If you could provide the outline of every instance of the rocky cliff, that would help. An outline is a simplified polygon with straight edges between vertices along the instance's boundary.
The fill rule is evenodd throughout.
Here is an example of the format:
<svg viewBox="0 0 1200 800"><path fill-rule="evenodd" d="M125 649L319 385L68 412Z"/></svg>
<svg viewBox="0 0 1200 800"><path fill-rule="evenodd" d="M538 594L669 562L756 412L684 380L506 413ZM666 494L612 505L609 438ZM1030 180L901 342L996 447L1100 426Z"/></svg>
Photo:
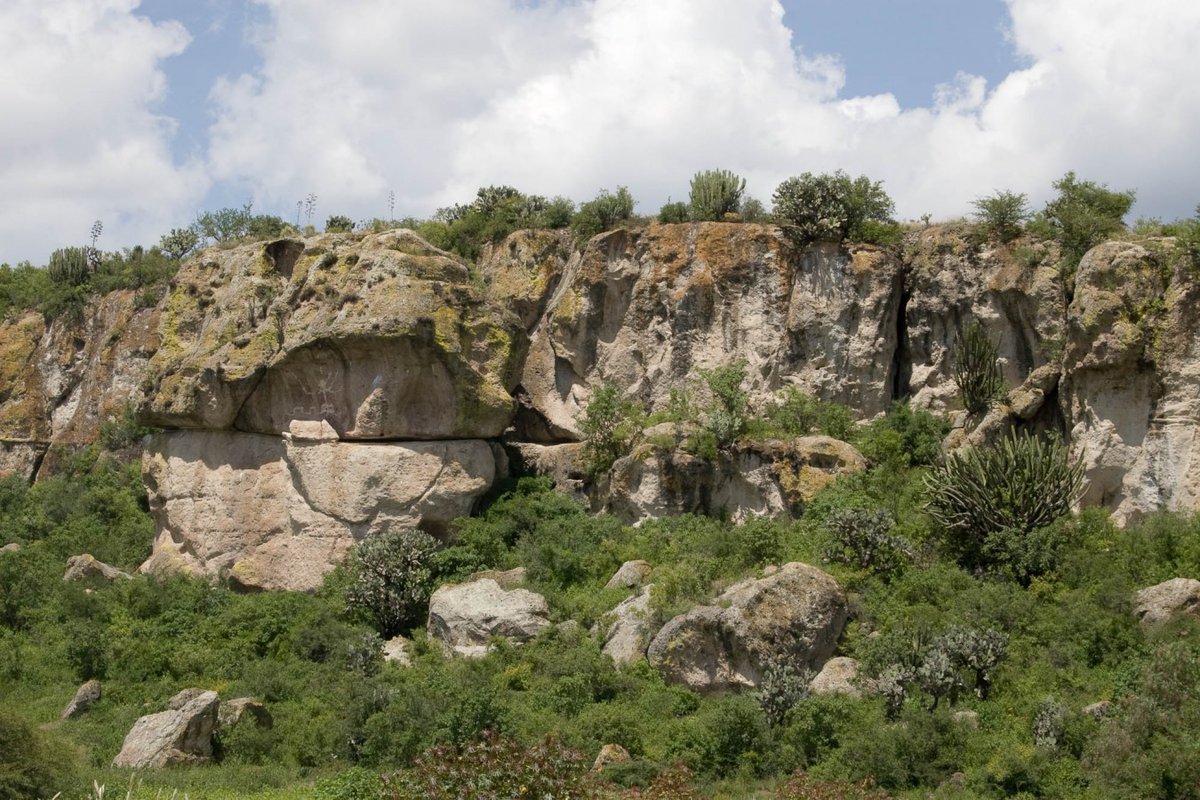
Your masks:
<svg viewBox="0 0 1200 800"><path fill-rule="evenodd" d="M953 414L958 425L951 442L978 441L1016 424L1060 431L1088 464L1086 502L1107 505L1122 522L1161 507L1195 509L1200 491L1200 342L1195 265L1163 241L1105 243L1087 254L1068 286L1060 279L1054 247L1034 241L993 248L972 240L968 226L935 227L911 234L900 248L795 246L773 225L701 223L613 230L576 249L566 232L524 231L492 247L473 268L403 230L374 235L339 234L207 250L185 264L157 309L138 308L132 295L115 293L90 304L78 320L9 319L0 326L0 470L33 478L52 444L83 444L131 402L162 432L148 441L144 470L159 534L148 570L184 569L256 588L312 588L353 541L391 524L413 524L443 536L449 520L467 512L509 466L506 450L570 483L579 416L596 386L611 381L652 410L700 370L743 359L754 403L789 385L852 408L867 419L899 399ZM854 460L801 462L791 446L739 450L692 488L681 484L698 466L655 447L616 470L600 503L631 517L707 508L721 496L748 514L794 511L796 498L781 495L780 464L836 474ZM947 357L958 330L976 320L999 342L1009 397L980 421L959 413Z"/></svg>

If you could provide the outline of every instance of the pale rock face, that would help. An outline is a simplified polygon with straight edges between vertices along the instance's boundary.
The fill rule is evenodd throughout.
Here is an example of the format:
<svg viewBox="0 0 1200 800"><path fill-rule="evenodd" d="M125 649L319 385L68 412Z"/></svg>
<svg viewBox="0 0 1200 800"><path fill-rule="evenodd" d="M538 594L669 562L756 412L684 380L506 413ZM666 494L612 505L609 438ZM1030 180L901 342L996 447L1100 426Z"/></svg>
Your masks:
<svg viewBox="0 0 1200 800"><path fill-rule="evenodd" d="M902 257L907 268L903 362L909 365L909 374L901 377L913 405L941 411L958 405L957 389L952 379L951 352L960 328L976 320L999 345L999 355L1006 386L1020 386L1034 369L1059 359L1065 337L1065 298L1056 269L1057 253L1045 245L1036 245L1036 264L1021 264L1006 249L980 250L968 241L966 228L950 225L926 229L905 244Z"/></svg>
<svg viewBox="0 0 1200 800"><path fill-rule="evenodd" d="M139 718L126 737L120 752L113 760L113 766L137 769L158 768L183 764L202 764L212 760L212 735L216 727L218 718L219 698L215 692L205 691L194 695L179 707Z"/></svg>
<svg viewBox="0 0 1200 800"><path fill-rule="evenodd" d="M1069 337L1061 390L1063 411L1074 451L1085 459L1087 487L1081 503L1108 505L1118 523L1130 522L1158 509L1196 509L1200 500L1200 338L1200 290L1182 262L1171 275L1164 271L1162 257L1140 245L1111 241L1090 250L1079 265L1074 299L1068 311Z"/></svg>
<svg viewBox="0 0 1200 800"><path fill-rule="evenodd" d="M273 728L273 717L262 702L254 698L243 697L233 699L220 704L218 712L218 728L229 729L239 724L243 718L249 718L257 728Z"/></svg>
<svg viewBox="0 0 1200 800"><path fill-rule="evenodd" d="M899 265L880 251L866 247L848 255L834 247L811 247L797 253L775 226L699 222L691 225L654 225L639 231L619 230L600 235L563 266L563 274L531 336L530 351L520 380L533 404L554 427L578 435L577 421L594 387L610 380L653 410L665 407L671 388L695 383L698 368L717 367L738 359L746 361L749 393L762 400L787 384L853 406L869 416L885 409L890 401L900 280Z"/></svg>
<svg viewBox="0 0 1200 800"><path fill-rule="evenodd" d="M812 668L831 656L848 616L845 593L833 577L809 565L792 562L767 578L746 580L729 588L710 606L697 607L667 623L652 640L646 656L666 680L702 692L716 692L757 687L764 669L772 659L781 658Z"/></svg>
<svg viewBox="0 0 1200 800"><path fill-rule="evenodd" d="M1134 613L1143 626L1150 627L1167 621L1181 614L1200 616L1200 581L1187 578L1175 578L1139 591L1134 596Z"/></svg>
<svg viewBox="0 0 1200 800"><path fill-rule="evenodd" d="M468 583L443 586L434 592L430 600L427 628L430 637L439 642L448 654L469 657L481 657L487 653L492 637L503 637L517 643L529 641L550 625L548 605L542 596L524 589L505 590L494 580L486 578Z"/></svg>
<svg viewBox="0 0 1200 800"><path fill-rule="evenodd" d="M643 584L652 571L651 565L643 560L632 560L623 563L606 584L604 589L623 588L637 588Z"/></svg>
<svg viewBox="0 0 1200 800"><path fill-rule="evenodd" d="M486 570L470 574L468 582L483 580L494 580L502 589L510 589L524 582L528 576L525 567L517 567L509 570Z"/></svg>
<svg viewBox="0 0 1200 800"><path fill-rule="evenodd" d="M599 752L593 764L592 769L593 772L598 772L612 765L626 763L630 761L631 757L628 751L619 744L611 743L603 746Z"/></svg>
<svg viewBox="0 0 1200 800"><path fill-rule="evenodd" d="M143 472L159 533L153 554L141 570L155 574L180 570L213 578L224 577L248 588L312 590L355 541L391 526L416 526L438 535L452 519L469 513L475 501L491 486L496 468L490 447L482 441L380 443L298 440L231 432L178 431L154 436L144 458Z"/></svg>
<svg viewBox="0 0 1200 800"><path fill-rule="evenodd" d="M411 667L412 659L410 652L412 641L402 636L397 636L384 642L383 647L383 657L384 661L391 662L403 667Z"/></svg>
<svg viewBox="0 0 1200 800"><path fill-rule="evenodd" d="M650 587L646 586L641 592L626 599L609 612L601 622L600 627L607 626L602 652L612 658L616 666L625 666L644 659L651 633L649 608L650 594Z"/></svg>

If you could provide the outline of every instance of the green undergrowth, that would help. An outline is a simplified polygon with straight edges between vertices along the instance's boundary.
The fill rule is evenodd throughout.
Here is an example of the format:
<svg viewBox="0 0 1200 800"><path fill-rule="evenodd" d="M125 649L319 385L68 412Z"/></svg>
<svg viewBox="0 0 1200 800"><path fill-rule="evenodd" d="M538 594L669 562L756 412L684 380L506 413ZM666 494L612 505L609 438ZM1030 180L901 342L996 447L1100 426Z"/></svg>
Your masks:
<svg viewBox="0 0 1200 800"><path fill-rule="evenodd" d="M532 749L548 735L589 762L604 743L620 743L633 759L603 774L612 793L641 787L642 796L687 797L683 789L654 796L651 783L687 785L701 797L868 797L854 784L869 777L890 797L1196 798L1200 725L1200 627L1191 617L1144 631L1131 613L1134 590L1177 576L1200 575L1200 520L1164 513L1122 531L1097 509L1061 520L1044 533L1062 545L1052 569L1023 585L984 568L962 569L946 536L923 510L928 434L910 411L897 409L860 442L873 467L833 483L793 522L754 520L738 526L721 519L685 516L627 526L610 517L590 515L542 478L517 481L480 515L457 523L458 543L437 553L430 567L435 583L460 580L476 569L525 566L528 587L547 596L555 626L527 646L497 643L491 654L478 660L449 659L415 627L410 668L383 662L371 616L347 602L351 569L336 569L318 592L241 594L191 578L154 582L146 576L91 587L62 581L64 560L82 551L130 571L149 553L152 529L136 467L92 450L68 461L64 474L29 487L10 480L0 484L0 533L21 550L0 555L0 767L0 797L91 797L101 783L108 797L143 797L373 798L380 777L408 769L439 743L457 753L487 730ZM799 559L830 571L847 589L852 618L838 647L872 677L909 665L918 673L897 697L775 696L770 716L755 692L708 698L668 684L645 662L618 671L600 649L606 611L632 593L603 587L618 565L635 557L654 564L651 612L657 622L712 598L734 581L760 575L767 566ZM238 727L220 737L218 766L132 774L108 766L133 722L189 685L264 700L276 722L270 730ZM963 631L988 632L1004 645L986 687L951 665L941 678L929 674L939 647ZM80 680L100 678L105 696L77 721L57 720ZM1112 703L1102 721L1081 710L1098 700ZM885 563L862 541L893 543ZM884 538L855 540L856 524Z"/></svg>

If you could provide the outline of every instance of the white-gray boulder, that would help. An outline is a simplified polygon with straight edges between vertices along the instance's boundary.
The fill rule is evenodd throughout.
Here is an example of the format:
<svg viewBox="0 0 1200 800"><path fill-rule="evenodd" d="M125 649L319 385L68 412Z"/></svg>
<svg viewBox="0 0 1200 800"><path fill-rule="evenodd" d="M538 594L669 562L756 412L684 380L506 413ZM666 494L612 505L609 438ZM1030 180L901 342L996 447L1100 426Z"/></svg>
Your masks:
<svg viewBox="0 0 1200 800"><path fill-rule="evenodd" d="M649 611L650 587L646 586L639 594L630 597L620 603L602 619L600 627L607 626L602 652L611 657L617 666L624 666L642 660L646 655L646 650L652 631Z"/></svg>
<svg viewBox="0 0 1200 800"><path fill-rule="evenodd" d="M1183 614L1200 615L1200 581L1187 578L1175 578L1141 590L1134 595L1135 614L1143 626L1151 626L1165 622L1174 617Z"/></svg>
<svg viewBox="0 0 1200 800"><path fill-rule="evenodd" d="M138 769L163 767L184 764L200 764L208 762L212 756L212 736L218 721L219 698L215 691L189 692L190 697L177 708L173 707L165 711L141 717L126 736L121 751L113 760L113 766Z"/></svg>
<svg viewBox="0 0 1200 800"><path fill-rule="evenodd" d="M831 656L848 616L845 592L833 577L812 566L793 561L768 578L745 580L729 588L710 606L697 607L667 623L652 640L646 656L667 680L705 693L757 687L765 668L771 661L782 658L799 665L815 668Z"/></svg>
<svg viewBox="0 0 1200 800"><path fill-rule="evenodd" d="M462 584L442 586L434 592L430 600L427 630L430 637L441 644L447 653L469 657L481 657L487 653L491 638L502 637L518 643L531 640L550 625L548 606L543 596L524 589L505 590L493 579L485 578Z"/></svg>

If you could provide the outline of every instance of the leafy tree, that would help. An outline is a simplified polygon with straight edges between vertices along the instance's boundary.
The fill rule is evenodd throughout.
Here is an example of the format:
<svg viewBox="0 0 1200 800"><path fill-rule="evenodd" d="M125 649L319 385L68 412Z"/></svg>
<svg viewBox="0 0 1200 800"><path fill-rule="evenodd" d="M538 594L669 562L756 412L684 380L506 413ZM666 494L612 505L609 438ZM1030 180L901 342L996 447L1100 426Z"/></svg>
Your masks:
<svg viewBox="0 0 1200 800"><path fill-rule="evenodd" d="M614 194L604 189L592 200L582 204L572 220L571 226L580 240L587 240L598 234L615 228L632 217L635 201L626 187L619 187Z"/></svg>
<svg viewBox="0 0 1200 800"><path fill-rule="evenodd" d="M893 533L895 521L887 511L848 508L834 510L828 517L825 524L833 539L824 554L828 560L849 564L859 569L868 570L882 577L886 580L902 570L912 557L912 546L903 538Z"/></svg>
<svg viewBox="0 0 1200 800"><path fill-rule="evenodd" d="M1026 194L1007 191L997 191L991 195L975 199L972 203L976 210L975 215L986 233L1001 242L1010 242L1022 233L1024 223L1031 214Z"/></svg>
<svg viewBox="0 0 1200 800"><path fill-rule="evenodd" d="M585 453L588 473L594 477L606 473L617 459L628 453L641 429L642 409L638 404L622 397L619 389L613 383L604 383L595 390L585 410L584 417L579 421L580 429L586 438Z"/></svg>
<svg viewBox="0 0 1200 800"><path fill-rule="evenodd" d="M200 237L196 230L189 228L174 228L168 233L163 235L160 239L159 246L164 253L175 260L180 260L194 250L200 244Z"/></svg>
<svg viewBox="0 0 1200 800"><path fill-rule="evenodd" d="M745 185L745 180L728 170L709 170L698 173L692 178L689 199L692 219L699 221L715 221L724 220L725 214L737 213Z"/></svg>
<svg viewBox="0 0 1200 800"><path fill-rule="evenodd" d="M831 174L814 175L807 172L798 177L788 178L779 185L773 196L775 215L783 223L793 226L793 233L802 242L825 240L841 241L845 239L862 240L874 239L884 231L871 225L893 225L894 204L879 182L872 182L865 175L853 179L843 171L839 170Z"/></svg>
<svg viewBox="0 0 1200 800"><path fill-rule="evenodd" d="M354 227L354 222L348 217L340 215L331 215L327 220L325 224L325 231L331 233L344 233L353 231Z"/></svg>
<svg viewBox="0 0 1200 800"><path fill-rule="evenodd" d="M352 609L363 609L372 617L380 634L387 639L403 633L422 620L432 591L433 573L431 568L432 558L439 548L438 542L426 533L415 529L401 528L380 533L369 537L354 548L350 562L351 580L346 592L347 606Z"/></svg>
<svg viewBox="0 0 1200 800"><path fill-rule="evenodd" d="M202 240L211 240L217 242L223 242L235 240L243 237L248 234L252 217L251 204L247 204L241 208L225 208L214 211L200 213L191 227Z"/></svg>
<svg viewBox="0 0 1200 800"><path fill-rule="evenodd" d="M738 212L743 222L752 223L757 223L767 221L770 215L768 211L760 200L752 197L743 197Z"/></svg>
<svg viewBox="0 0 1200 800"><path fill-rule="evenodd" d="M1123 220L1135 201L1135 191L1114 192L1104 185L1088 181L1078 181L1074 172L1069 172L1053 185L1059 195L1047 203L1039 218L1040 226L1061 244L1064 263L1072 272L1088 250L1124 228Z"/></svg>

